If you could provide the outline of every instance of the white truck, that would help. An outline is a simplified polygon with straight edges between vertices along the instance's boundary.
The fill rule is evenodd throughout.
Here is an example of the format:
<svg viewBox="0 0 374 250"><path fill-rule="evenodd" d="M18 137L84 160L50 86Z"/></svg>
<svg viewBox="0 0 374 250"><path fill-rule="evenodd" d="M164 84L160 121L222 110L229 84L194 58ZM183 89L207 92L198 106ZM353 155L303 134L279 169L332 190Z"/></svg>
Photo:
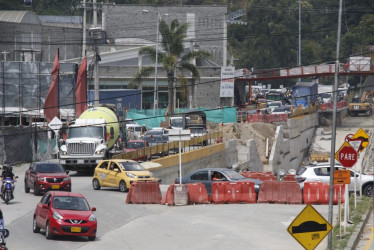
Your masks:
<svg viewBox="0 0 374 250"><path fill-rule="evenodd" d="M100 161L109 157L109 151L115 144L119 136L119 125L117 116L111 109L104 107L95 107L89 109L82 113L80 117L76 119L75 124L69 126L59 149L59 160L66 170L86 171L94 169Z"/></svg>

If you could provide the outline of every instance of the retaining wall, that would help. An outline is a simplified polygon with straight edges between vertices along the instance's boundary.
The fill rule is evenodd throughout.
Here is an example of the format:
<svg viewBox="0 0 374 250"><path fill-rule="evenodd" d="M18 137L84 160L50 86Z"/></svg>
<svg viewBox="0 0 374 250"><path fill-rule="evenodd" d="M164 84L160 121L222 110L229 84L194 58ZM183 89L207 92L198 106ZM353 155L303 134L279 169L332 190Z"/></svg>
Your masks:
<svg viewBox="0 0 374 250"><path fill-rule="evenodd" d="M282 125L277 127L275 135L275 140L272 147L271 152L269 159L269 163L270 169L273 173L277 173L280 168L286 171L293 169L297 170L301 164L304 157L307 153L309 148L311 145L313 136L314 136L316 128L318 125L318 113L312 113L314 114L306 115L301 117L289 119L288 118L286 128Z"/></svg>

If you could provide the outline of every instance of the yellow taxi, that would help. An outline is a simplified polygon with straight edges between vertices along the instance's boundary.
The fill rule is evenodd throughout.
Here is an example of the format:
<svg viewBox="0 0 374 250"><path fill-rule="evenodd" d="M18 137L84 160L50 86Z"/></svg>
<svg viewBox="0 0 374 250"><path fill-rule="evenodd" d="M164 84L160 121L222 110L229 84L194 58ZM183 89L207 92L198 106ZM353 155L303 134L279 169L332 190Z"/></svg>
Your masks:
<svg viewBox="0 0 374 250"><path fill-rule="evenodd" d="M144 168L141 164L137 162L132 160L122 159L110 159L106 160L103 160L96 166L92 181L93 189L98 190L102 187L118 187L121 192L124 192L128 191L132 183L138 181L157 181L157 179L153 177L152 173Z"/></svg>

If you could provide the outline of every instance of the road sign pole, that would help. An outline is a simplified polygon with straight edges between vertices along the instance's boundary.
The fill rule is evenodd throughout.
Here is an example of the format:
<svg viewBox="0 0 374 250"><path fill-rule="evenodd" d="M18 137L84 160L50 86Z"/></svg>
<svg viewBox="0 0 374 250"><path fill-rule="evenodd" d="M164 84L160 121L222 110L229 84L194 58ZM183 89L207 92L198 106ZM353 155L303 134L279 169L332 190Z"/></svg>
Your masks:
<svg viewBox="0 0 374 250"><path fill-rule="evenodd" d="M342 184L339 184L339 188L338 203L338 210L339 226L339 235L340 239L342 239L341 220L341 188Z"/></svg>
<svg viewBox="0 0 374 250"><path fill-rule="evenodd" d="M179 173L180 177L179 175L180 180L180 184L182 184L182 175L181 160L181 139L179 136Z"/></svg>
<svg viewBox="0 0 374 250"><path fill-rule="evenodd" d="M354 207L356 210L356 190L357 192L356 188L357 189L356 185L357 183L356 178L357 180L356 173L356 164L354 164Z"/></svg>
<svg viewBox="0 0 374 250"><path fill-rule="evenodd" d="M349 184L345 184L345 196L344 213L344 234L346 234L346 229L347 221L349 218L349 192L348 187L349 189Z"/></svg>

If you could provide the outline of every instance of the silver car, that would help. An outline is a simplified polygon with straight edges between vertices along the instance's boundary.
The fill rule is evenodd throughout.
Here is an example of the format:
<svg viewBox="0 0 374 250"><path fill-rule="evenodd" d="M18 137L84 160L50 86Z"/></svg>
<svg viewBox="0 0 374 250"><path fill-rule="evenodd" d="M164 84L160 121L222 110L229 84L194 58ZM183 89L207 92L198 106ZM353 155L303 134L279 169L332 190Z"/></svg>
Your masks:
<svg viewBox="0 0 374 250"><path fill-rule="evenodd" d="M318 181L326 183L330 183L330 163L320 163L320 164L305 166L301 166L298 170L295 177L296 180L299 184L302 190L305 182L313 182ZM360 190L360 178L361 182L362 190L363 194L370 197L374 197L373 188L374 190L374 176L370 175L362 174L361 178L359 173L354 174L354 171L348 168L345 168L339 164L335 164L335 170L351 170L351 175L349 187L349 192L354 192L354 179L356 175L356 191L359 192Z"/></svg>

